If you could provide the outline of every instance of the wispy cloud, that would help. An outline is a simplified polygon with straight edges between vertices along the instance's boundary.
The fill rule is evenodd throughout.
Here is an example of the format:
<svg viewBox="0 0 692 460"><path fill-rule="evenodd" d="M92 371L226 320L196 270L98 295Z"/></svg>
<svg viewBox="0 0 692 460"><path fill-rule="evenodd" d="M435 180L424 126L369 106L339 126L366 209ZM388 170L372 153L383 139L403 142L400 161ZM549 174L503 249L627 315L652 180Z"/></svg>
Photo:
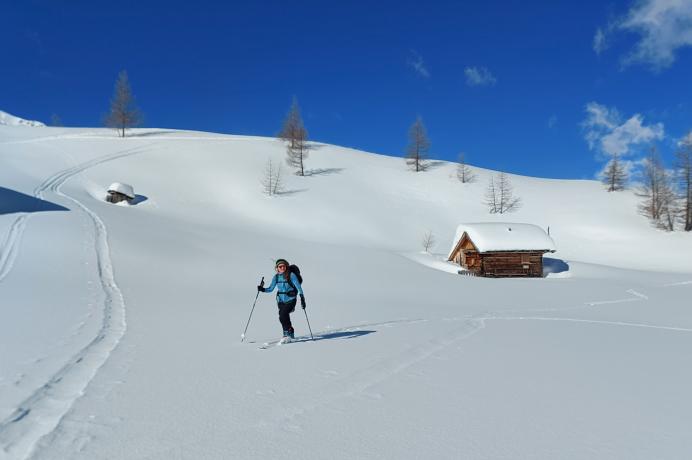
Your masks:
<svg viewBox="0 0 692 460"><path fill-rule="evenodd" d="M623 156L634 153L636 146L662 139L664 135L664 125L660 123L645 125L642 114L636 114L623 122L617 109L604 106L595 102L590 102L585 109L587 114L586 118L582 124L586 131L585 138L590 148L611 157L616 155Z"/></svg>
<svg viewBox="0 0 692 460"><path fill-rule="evenodd" d="M491 86L496 84L497 80L495 76L485 67L467 67L463 70L466 77L466 81L467 85L472 86Z"/></svg>
<svg viewBox="0 0 692 460"><path fill-rule="evenodd" d="M550 129L554 128L557 124L558 120L558 117L557 116L553 114L548 120L547 125L549 129Z"/></svg>
<svg viewBox="0 0 692 460"><path fill-rule="evenodd" d="M692 46L692 0L637 0L626 14L612 22L604 29L599 28L594 37L593 46L595 53L600 54L605 50L610 40L610 36L620 32L634 33L639 35L639 39L632 50L622 57L622 63L624 67L635 64L642 64L650 66L654 71L659 71L669 67L674 63L678 49L688 46Z"/></svg>
<svg viewBox="0 0 692 460"><path fill-rule="evenodd" d="M411 50L411 54L407 60L407 64L415 70L417 74L424 78L430 78L430 73L421 55L417 52L415 50Z"/></svg>
<svg viewBox="0 0 692 460"><path fill-rule="evenodd" d="M606 32L602 28L598 28L594 36L593 41L593 48L596 54L600 55L608 46Z"/></svg>

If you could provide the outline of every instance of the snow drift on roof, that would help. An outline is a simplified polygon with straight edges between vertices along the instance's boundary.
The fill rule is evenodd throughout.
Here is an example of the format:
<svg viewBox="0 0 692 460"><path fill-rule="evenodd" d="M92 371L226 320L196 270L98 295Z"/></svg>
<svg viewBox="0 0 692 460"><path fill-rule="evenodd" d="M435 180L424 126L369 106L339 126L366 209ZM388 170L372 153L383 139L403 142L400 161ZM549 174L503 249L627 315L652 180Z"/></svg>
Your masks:
<svg viewBox="0 0 692 460"><path fill-rule="evenodd" d="M0 125L15 126L45 127L45 124L37 121L33 121L25 120L21 118L14 116L4 111L0 110Z"/></svg>
<svg viewBox="0 0 692 460"><path fill-rule="evenodd" d="M462 224L457 227L456 235L450 253L450 258L463 234L467 233L479 252L525 250L541 250L553 252L556 250L554 242L543 229L533 224L517 223L472 223L470 224Z"/></svg>

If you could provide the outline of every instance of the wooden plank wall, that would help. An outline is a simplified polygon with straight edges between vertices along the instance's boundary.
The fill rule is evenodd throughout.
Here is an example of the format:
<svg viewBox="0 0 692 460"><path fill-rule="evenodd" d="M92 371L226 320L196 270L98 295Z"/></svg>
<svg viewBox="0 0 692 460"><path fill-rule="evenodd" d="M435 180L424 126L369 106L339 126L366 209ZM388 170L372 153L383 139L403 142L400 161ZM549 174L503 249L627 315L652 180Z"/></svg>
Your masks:
<svg viewBox="0 0 692 460"><path fill-rule="evenodd" d="M543 277L542 252L503 252L501 253L487 253L481 254L482 262L482 275L492 277L506 277L510 276L517 277Z"/></svg>

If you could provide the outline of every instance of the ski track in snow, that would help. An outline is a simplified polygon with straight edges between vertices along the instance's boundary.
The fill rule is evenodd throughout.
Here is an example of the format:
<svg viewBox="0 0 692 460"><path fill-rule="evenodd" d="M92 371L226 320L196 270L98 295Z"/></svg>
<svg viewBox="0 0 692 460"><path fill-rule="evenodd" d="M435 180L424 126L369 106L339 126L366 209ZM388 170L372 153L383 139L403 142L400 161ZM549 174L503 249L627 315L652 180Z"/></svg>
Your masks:
<svg viewBox="0 0 692 460"><path fill-rule="evenodd" d="M104 297L103 322L95 338L68 360L66 364L43 385L21 403L14 413L0 423L0 459L21 459L29 456L40 439L56 429L65 415L80 396L122 338L126 329L125 306L122 294L115 281L105 225L99 216L79 201L61 192L61 186L69 179L89 168L111 161L142 152L146 146L140 146L91 160L59 172L48 178L34 190L34 195L41 199L48 190L72 202L91 219L94 225L98 274ZM30 214L24 214L15 220L3 243L2 255L0 259L0 283L11 270L17 257L23 233Z"/></svg>
<svg viewBox="0 0 692 460"><path fill-rule="evenodd" d="M485 327L483 321L467 318L463 318L464 324L458 329L450 334L429 340L422 344L405 348L394 356L385 358L363 369L359 369L344 376L322 388L319 393L312 393L304 397L297 397L292 402L292 407L286 407L282 409L282 416L277 419L259 421L248 429L259 429L264 430L269 426L287 426L290 421L340 399L363 395L376 385L398 375L459 341L469 337ZM370 327L390 324L396 322L386 322L345 329L343 330L357 330L361 327ZM426 320L397 321L409 323L428 322ZM371 398L378 398L378 394L371 394Z"/></svg>
<svg viewBox="0 0 692 460"><path fill-rule="evenodd" d="M522 310L523 315L516 316L487 313L476 316L468 316L442 319L442 321L463 321L463 326L450 334L430 340L421 345L409 347L392 357L387 357L363 369L359 369L344 376L322 388L317 397L313 393L307 397L294 399L292 406L284 409L282 416L277 419L260 421L248 429L258 430L266 430L269 426L284 427L288 426L292 429L301 429L295 423L295 419L314 411L318 410L331 403L344 398L363 396L378 399L382 395L368 394L368 390L385 381L398 375L419 363L470 337L485 328L488 321L555 321L582 324L640 328L690 333L692 329L688 328L622 321L610 321L563 317L530 316L531 313L543 313L549 311L559 311L579 309L583 310L594 306L635 301L644 301L650 298L644 294L629 288L626 292L636 297L605 301L596 301L572 307L528 310ZM431 321L427 319L415 319L366 324L316 333L316 338L330 333L355 331L369 327L385 326L400 323L411 324ZM270 349L278 345L274 342L270 342ZM300 342L311 340L302 336Z"/></svg>

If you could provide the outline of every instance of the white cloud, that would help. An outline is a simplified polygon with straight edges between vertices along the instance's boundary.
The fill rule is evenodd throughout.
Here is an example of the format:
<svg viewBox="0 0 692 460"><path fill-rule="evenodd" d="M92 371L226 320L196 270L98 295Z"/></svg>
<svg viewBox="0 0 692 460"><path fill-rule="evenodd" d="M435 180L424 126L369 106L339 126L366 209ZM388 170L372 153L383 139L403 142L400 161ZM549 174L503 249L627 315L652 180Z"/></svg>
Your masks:
<svg viewBox="0 0 692 460"><path fill-rule="evenodd" d="M467 67L463 70L466 77L466 81L467 85L472 86L490 86L494 85L497 81L496 77L485 67L472 67Z"/></svg>
<svg viewBox="0 0 692 460"><path fill-rule="evenodd" d="M638 34L639 39L632 50L622 58L623 66L639 63L651 66L656 71L664 69L671 66L675 60L675 54L678 49L687 46L692 46L692 0L637 0L627 14L613 22L604 30L599 28L594 37L593 48L598 55L606 48L609 35L619 32L626 32Z"/></svg>
<svg viewBox="0 0 692 460"><path fill-rule="evenodd" d="M662 139L664 135L664 125L660 123L649 125L644 125L642 115L636 114L623 122L618 111L614 108L610 108L592 101L586 107L587 117L583 123L586 130L585 137L589 145L590 149L594 149L610 157L615 155L624 156L632 153L636 146Z"/></svg>
<svg viewBox="0 0 692 460"><path fill-rule="evenodd" d="M690 131L684 136L679 140L677 144L679 147L692 146L692 131Z"/></svg>
<svg viewBox="0 0 692 460"><path fill-rule="evenodd" d="M407 60L407 64L413 68L419 75L425 78L430 78L430 73L426 66L424 61L421 55L414 50L411 50L411 56Z"/></svg>

